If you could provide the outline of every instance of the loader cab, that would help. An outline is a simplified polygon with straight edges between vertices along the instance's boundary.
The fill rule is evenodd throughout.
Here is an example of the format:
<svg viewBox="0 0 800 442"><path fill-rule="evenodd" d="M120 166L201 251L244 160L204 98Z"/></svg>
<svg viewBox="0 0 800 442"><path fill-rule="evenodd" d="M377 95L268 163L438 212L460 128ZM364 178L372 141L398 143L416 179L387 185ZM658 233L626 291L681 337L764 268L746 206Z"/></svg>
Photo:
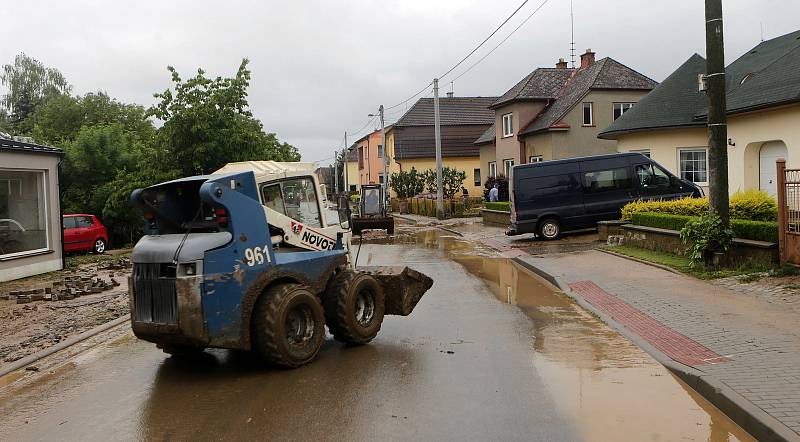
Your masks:
<svg viewBox="0 0 800 442"><path fill-rule="evenodd" d="M324 210L315 180L313 176L297 176L259 184L259 194L263 205L311 227L320 228L327 226L326 214Z"/></svg>

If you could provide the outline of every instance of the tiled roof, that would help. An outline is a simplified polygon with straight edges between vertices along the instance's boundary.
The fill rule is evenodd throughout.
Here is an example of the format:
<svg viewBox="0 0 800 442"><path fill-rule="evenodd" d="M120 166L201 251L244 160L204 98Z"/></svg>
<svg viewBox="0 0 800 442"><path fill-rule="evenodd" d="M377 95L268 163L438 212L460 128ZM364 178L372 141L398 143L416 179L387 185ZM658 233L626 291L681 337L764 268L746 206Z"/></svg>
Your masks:
<svg viewBox="0 0 800 442"><path fill-rule="evenodd" d="M29 152L63 155L63 151L57 148L19 141L4 138L0 138L0 150L11 150Z"/></svg>
<svg viewBox="0 0 800 442"><path fill-rule="evenodd" d="M707 100L705 93L699 90L697 80L699 74L705 73L706 67L706 60L698 54L694 54L675 71L647 95L640 99L636 105L614 121L609 127L599 134L599 138L614 138L608 135L616 133L655 128L670 128L704 126L704 122L696 120L694 116L699 112L704 112Z"/></svg>
<svg viewBox="0 0 800 442"><path fill-rule="evenodd" d="M492 104L492 108L496 108L515 101L536 100L543 100L556 98L559 91L573 73L575 69L543 68L538 68L529 74L500 97L496 102Z"/></svg>
<svg viewBox="0 0 800 442"><path fill-rule="evenodd" d="M495 142L496 134L495 124L492 124L478 139L474 141L474 144L479 145L493 143Z"/></svg>
<svg viewBox="0 0 800 442"><path fill-rule="evenodd" d="M496 101L497 97L445 97L439 99L440 125L452 125L492 124L495 118L494 111L488 107ZM421 98L393 125L398 127L417 126L434 126L434 111L433 98Z"/></svg>
<svg viewBox="0 0 800 442"><path fill-rule="evenodd" d="M583 69L577 70L564 86L553 103L548 106L541 114L526 127L520 131L520 135L525 135L549 129L558 122L592 89L649 90L653 89L657 84L655 81L610 58L606 57Z"/></svg>
<svg viewBox="0 0 800 442"><path fill-rule="evenodd" d="M800 101L800 30L786 35L762 42L726 67L726 97L728 113L742 112ZM689 126L705 126L707 112L707 96L698 90L697 76L706 72L705 60L696 53L660 85L599 135L603 138L611 138L616 133L658 128Z"/></svg>

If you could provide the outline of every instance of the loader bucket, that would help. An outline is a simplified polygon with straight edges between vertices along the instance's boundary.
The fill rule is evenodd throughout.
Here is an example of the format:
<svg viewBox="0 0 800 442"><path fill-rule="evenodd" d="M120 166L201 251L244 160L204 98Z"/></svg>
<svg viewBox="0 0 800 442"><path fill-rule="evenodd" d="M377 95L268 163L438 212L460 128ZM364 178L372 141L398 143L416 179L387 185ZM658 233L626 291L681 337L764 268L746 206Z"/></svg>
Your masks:
<svg viewBox="0 0 800 442"><path fill-rule="evenodd" d="M408 267L394 266L371 266L367 267L357 267L358 271L370 274L380 283L385 295L385 314L406 316L411 313L424 294L433 284L432 278Z"/></svg>

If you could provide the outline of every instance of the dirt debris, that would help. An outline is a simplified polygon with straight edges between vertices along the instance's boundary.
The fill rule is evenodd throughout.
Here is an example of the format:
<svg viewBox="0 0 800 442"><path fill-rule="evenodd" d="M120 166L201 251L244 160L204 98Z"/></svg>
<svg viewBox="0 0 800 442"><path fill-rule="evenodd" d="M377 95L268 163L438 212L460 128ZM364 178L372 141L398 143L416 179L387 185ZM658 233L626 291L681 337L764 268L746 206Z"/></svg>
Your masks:
<svg viewBox="0 0 800 442"><path fill-rule="evenodd" d="M127 282L131 264L129 258L121 258L107 262L82 265L77 270L57 272L46 279L37 278L4 284L0 290L0 367L58 343L70 337L130 313L127 292Z"/></svg>

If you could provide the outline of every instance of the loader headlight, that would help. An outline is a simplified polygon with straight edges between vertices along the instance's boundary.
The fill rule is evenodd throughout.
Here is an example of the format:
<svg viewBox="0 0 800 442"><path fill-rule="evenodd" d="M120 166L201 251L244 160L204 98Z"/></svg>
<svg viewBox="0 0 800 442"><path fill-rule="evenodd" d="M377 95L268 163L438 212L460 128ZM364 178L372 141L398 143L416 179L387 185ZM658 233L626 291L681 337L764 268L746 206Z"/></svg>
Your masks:
<svg viewBox="0 0 800 442"><path fill-rule="evenodd" d="M192 276L196 275L196 264L194 263L186 263L180 265L181 272L180 273L187 276Z"/></svg>

